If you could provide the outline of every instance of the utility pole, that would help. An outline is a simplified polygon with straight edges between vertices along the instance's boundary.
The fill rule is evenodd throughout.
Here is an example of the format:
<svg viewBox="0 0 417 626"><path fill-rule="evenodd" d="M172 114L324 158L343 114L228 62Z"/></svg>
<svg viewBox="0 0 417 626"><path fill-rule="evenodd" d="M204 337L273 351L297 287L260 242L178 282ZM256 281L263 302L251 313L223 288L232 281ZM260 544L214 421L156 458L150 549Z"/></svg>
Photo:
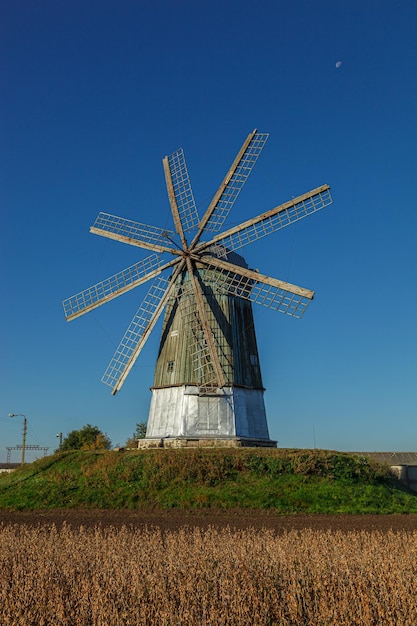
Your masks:
<svg viewBox="0 0 417 626"><path fill-rule="evenodd" d="M25 461L26 438L27 432L27 420L25 416L24 418L23 432L22 447L22 465L24 465Z"/></svg>
<svg viewBox="0 0 417 626"><path fill-rule="evenodd" d="M22 458L21 462L23 466L25 462L26 437L27 433L27 419L25 415L23 414L19 414L9 413L9 417L15 417L20 416L24 417L23 428L22 449Z"/></svg>

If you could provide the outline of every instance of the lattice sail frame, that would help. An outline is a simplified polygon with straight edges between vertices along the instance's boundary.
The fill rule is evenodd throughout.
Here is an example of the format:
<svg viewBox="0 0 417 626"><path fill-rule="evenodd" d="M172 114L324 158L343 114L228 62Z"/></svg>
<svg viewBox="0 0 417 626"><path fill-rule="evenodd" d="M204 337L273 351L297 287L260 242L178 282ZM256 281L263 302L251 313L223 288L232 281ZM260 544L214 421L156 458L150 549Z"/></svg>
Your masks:
<svg viewBox="0 0 417 626"><path fill-rule="evenodd" d="M121 377L129 366L133 354L155 314L158 307L168 289L169 281L165 278L161 276L155 278L142 303L133 318L113 356L102 378L102 382L113 388L117 386Z"/></svg>
<svg viewBox="0 0 417 626"><path fill-rule="evenodd" d="M290 290L291 286L286 289L285 284L278 280L276 284L269 284L262 281L262 277L258 276L256 272L252 272L253 276L241 275L231 268L227 269L217 266L210 262L207 262L207 267L210 271L205 273L205 279L210 281L214 289L221 295L226 294L244 299L291 316L299 319L303 315L313 296L304 295L299 293L295 293Z"/></svg>
<svg viewBox="0 0 417 626"><path fill-rule="evenodd" d="M211 214L205 226L205 230L217 232L221 229L250 174L268 138L268 134L264 134L256 133L251 139L245 147L242 155L237 166L231 175L226 176L224 188L216 201Z"/></svg>
<svg viewBox="0 0 417 626"><path fill-rule="evenodd" d="M189 355L196 383L203 390L215 390L226 385L227 375L221 361L220 347L215 328L210 323L210 307L207 295L201 285L210 284L211 293L245 299L297 318L302 316L314 295L313 291L264 275L230 262L230 253L320 210L332 202L329 185L324 185L213 237L208 241L200 241L206 231L217 232L221 229L251 172L268 138L268 134L260 133L255 129L246 139L203 216L199 217L190 181L183 150L178 150L163 160L168 195L174 222L174 230L168 230L101 212L90 229L91 233L151 251L152 255L65 300L63 304L67 321L72 320L148 281L153 280L152 284L114 354L101 380L111 387L113 395L119 391L170 298L182 298L179 277L189 275L191 288L184 314L189 336ZM196 230L189 245L185 233ZM173 273L169 279L161 275L168 269Z"/></svg>
<svg viewBox="0 0 417 626"><path fill-rule="evenodd" d="M200 220L195 202L186 164L183 150L181 147L167 158L174 192L179 210L179 214L184 232L187 232L197 227Z"/></svg>

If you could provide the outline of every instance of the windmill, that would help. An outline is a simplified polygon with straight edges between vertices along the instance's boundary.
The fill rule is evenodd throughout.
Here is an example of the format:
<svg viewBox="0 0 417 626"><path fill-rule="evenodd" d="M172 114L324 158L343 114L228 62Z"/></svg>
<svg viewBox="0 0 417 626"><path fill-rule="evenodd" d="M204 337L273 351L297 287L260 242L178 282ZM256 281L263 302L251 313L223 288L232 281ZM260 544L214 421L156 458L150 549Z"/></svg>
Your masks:
<svg viewBox="0 0 417 626"><path fill-rule="evenodd" d="M161 315L165 311L158 357L155 372L145 445L166 445L218 444L275 446L269 438L263 395L263 389L252 311L253 302L299 319L314 296L314 292L252 270L236 251L329 205L332 201L328 184L321 186L238 225L220 232L236 200L269 137L255 130L248 135L225 177L201 218L198 214L182 148L162 160L174 227L172 231L101 212L89 232L150 251L149 256L95 285L65 300L62 305L68 322L149 281L151 285L101 379L116 394L121 388Z"/></svg>

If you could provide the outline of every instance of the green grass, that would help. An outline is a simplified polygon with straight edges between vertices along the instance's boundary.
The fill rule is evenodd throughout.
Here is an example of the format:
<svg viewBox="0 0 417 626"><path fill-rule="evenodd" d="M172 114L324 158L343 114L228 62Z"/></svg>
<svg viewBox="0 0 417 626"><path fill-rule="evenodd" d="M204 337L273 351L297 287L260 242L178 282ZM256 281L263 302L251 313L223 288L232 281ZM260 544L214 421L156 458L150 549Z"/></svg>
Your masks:
<svg viewBox="0 0 417 626"><path fill-rule="evenodd" d="M127 509L172 508L188 509L209 507L226 509L232 507L274 510L283 513L417 513L417 496L405 490L390 474L389 468L366 458L337 452L317 450L247 449L220 450L198 449L160 450L162 449L125 452L111 452L77 451L54 455L18 469L10 474L0 475L0 509L91 508L123 508Z"/></svg>

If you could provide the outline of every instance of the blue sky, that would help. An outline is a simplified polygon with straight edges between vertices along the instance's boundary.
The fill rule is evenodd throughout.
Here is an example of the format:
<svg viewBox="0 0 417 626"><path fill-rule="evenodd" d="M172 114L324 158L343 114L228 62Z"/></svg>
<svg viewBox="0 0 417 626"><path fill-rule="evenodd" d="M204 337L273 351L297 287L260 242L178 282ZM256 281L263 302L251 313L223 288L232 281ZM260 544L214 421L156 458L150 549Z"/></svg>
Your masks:
<svg viewBox="0 0 417 626"><path fill-rule="evenodd" d="M142 251L88 233L99 210L163 227L171 224L161 159L181 146L184 150L197 204L202 205L213 195L246 135L255 128L271 135L227 222L234 225L322 184L331 184L334 205L243 250L250 267L316 291L315 299L300 321L254 305L270 435L283 447L318 447L345 450L415 450L417 445L416 230L417 112L417 3L413 0L257 0L62 1L3 0L0 7L0 154L1 262L0 463L6 460L6 447L21 443L22 418L7 418L9 412L25 414L29 422L28 444L57 447L57 435L92 422L106 432L114 444L123 444L138 422L147 419L160 327L156 329L119 395L113 397L100 378L147 288L139 288L69 324L65 321L60 301L143 258Z"/></svg>

